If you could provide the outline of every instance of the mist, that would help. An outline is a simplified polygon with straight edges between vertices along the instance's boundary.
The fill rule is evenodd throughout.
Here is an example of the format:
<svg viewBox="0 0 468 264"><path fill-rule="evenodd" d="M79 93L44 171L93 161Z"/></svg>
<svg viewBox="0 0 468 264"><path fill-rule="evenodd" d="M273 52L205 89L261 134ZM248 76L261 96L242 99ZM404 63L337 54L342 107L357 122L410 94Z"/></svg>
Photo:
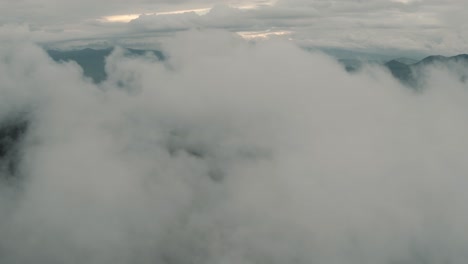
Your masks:
<svg viewBox="0 0 468 264"><path fill-rule="evenodd" d="M129 57L118 47L106 60L107 81L95 85L76 63L56 63L38 46L19 40L0 44L0 124L22 120L27 123L18 137L14 152L8 152L3 159L15 165L13 170L0 165L0 263L161 263L172 264L195 263L249 263L398 264L467 263L468 182L468 103L467 85L447 69L441 67L426 69L423 91L417 92L402 85L383 67L369 66L355 74L348 74L337 61L323 54L307 52L289 42L273 39L252 44L230 33L218 31L191 31L178 34L162 44L167 60L160 61L153 56Z"/></svg>

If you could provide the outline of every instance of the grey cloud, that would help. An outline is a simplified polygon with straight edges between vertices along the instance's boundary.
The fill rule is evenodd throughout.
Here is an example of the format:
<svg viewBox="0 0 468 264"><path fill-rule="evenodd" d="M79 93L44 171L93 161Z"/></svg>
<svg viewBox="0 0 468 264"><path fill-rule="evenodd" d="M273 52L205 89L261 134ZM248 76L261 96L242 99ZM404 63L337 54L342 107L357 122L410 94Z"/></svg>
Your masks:
<svg viewBox="0 0 468 264"><path fill-rule="evenodd" d="M200 16L193 12L171 15L143 15L136 19L130 22L130 26L138 26L147 27L150 29L180 29L203 28L213 28L236 29L244 29L259 26L263 28L268 25L261 26L260 23L263 24L260 20L256 18L254 11L242 10L225 5L217 4L205 15Z"/></svg>
<svg viewBox="0 0 468 264"><path fill-rule="evenodd" d="M13 1L9 0L0 2L0 9L7 10L0 19L0 22L6 23L10 22L35 24L42 25L48 25L58 23L64 24L81 22L85 20L95 19L105 16L127 14L150 13L175 10L208 7L214 4L226 4L241 5L245 2L257 2L262 3L262 1L244 1L228 0L224 1L202 0L180 0L176 1L162 0L152 0L154 1L144 0L129 1L121 0L105 0L99 1L85 0L81 1L61 0L33 0Z"/></svg>
<svg viewBox="0 0 468 264"><path fill-rule="evenodd" d="M123 56L124 51L117 49L107 60L108 81L98 86L83 78L75 63L55 64L40 48L23 42L3 43L0 47L1 114L27 109L30 126L21 148L20 171L25 179L17 187L4 181L6 171L0 174L0 263L11 263L257 263L450 263L466 263L468 236L465 226L468 216L466 185L468 116L466 85L443 68L429 70L424 93L415 93L402 86L383 69L371 67L356 75L348 75L337 62L321 54L305 52L291 43L278 40L250 44L226 31L188 31L169 39L162 45L169 59L161 63L150 56L135 58Z"/></svg>
<svg viewBox="0 0 468 264"><path fill-rule="evenodd" d="M264 6L256 9L246 10L240 10L221 5L215 6L211 12L204 16L186 15L178 15L164 18L156 16L136 20L132 23L151 28L179 28L182 24L184 29L195 28L223 28L237 31L286 30L294 34L286 36L302 43L306 40L312 45L318 45L329 44L335 46L369 48L377 47L406 50L419 49L424 52L451 54L463 51L465 45L466 31L459 23L464 14L463 3L455 1L448 2L443 5L436 1L415 1L407 3L380 0L378 1L281 1L272 6ZM443 42L434 41L434 36L438 36ZM453 18L449 18L453 14Z"/></svg>
<svg viewBox="0 0 468 264"><path fill-rule="evenodd" d="M2 1L0 5L1 10L9 10L0 20L4 24L25 24L30 28L29 37L41 43L85 39L95 42L127 43L129 39L141 38L143 42L153 41L165 33L196 28L222 28L234 31L286 31L294 33L286 37L300 43L308 42L312 45L323 43L337 44L351 48L358 47L375 47L383 44L385 49L391 44L390 48L403 50L417 48L429 53L452 54L462 52L466 46L467 32L464 20L468 8L466 1L460 0L439 1L435 0L413 1L396 1L389 0L355 1L347 0L333 1L323 0L305 1L299 0L277 1L271 5L264 1L169 1L99 1L68 1L46 0L34 1L27 0L21 1ZM102 16L135 13L153 13L161 11L213 7L213 11L203 16L192 14L180 14L160 16L149 15L140 17L127 25L123 24L102 23L96 20ZM255 9L238 9L232 6L238 6L254 2L259 6Z"/></svg>

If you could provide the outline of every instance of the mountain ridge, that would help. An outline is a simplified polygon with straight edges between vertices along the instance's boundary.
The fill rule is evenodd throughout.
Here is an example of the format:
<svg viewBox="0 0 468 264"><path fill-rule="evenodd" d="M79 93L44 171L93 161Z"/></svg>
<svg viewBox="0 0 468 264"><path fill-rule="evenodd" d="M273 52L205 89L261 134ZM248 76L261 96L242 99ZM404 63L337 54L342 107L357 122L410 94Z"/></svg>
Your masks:
<svg viewBox="0 0 468 264"><path fill-rule="evenodd" d="M84 76L91 78L94 83L101 83L107 79L107 74L105 71L105 59L113 52L115 48L111 47L112 48L98 49L88 48L73 50L46 50L47 54L56 62L66 62L73 61L77 63L83 70ZM126 48L125 49L130 55L141 56L147 53L151 53L155 56L160 60L164 60L166 57L161 51L155 50L146 50Z"/></svg>
<svg viewBox="0 0 468 264"><path fill-rule="evenodd" d="M404 84L414 88L420 88L421 85L418 77L420 76L425 67L432 66L442 65L451 68L449 67L459 66L465 68L465 72L459 72L461 80L465 82L466 76L468 73L468 54L459 54L454 56L450 56L434 55L428 56L419 61L414 63L408 64L395 60L388 61L384 65L391 73L394 77Z"/></svg>
<svg viewBox="0 0 468 264"><path fill-rule="evenodd" d="M338 61L344 66L346 71L351 72L359 71L365 64L381 65L388 69L394 78L395 78L405 85L414 88L421 86L419 78L423 69L428 66L441 64L447 66L452 65L460 65L467 68L467 73L461 72L461 79L466 81L468 73L468 54L460 54L452 56L431 55L419 60L404 57L400 57L384 62L360 60L359 59L337 58ZM47 54L55 61L59 62L66 61L75 61L83 70L84 76L91 78L94 83L101 83L107 79L107 74L105 71L105 59L116 49L112 47L110 48L104 48L100 49L88 48L73 50L46 50ZM141 56L147 53L152 53L160 60L165 60L166 56L163 52L156 50L148 50L127 48L124 50L128 51L129 55Z"/></svg>

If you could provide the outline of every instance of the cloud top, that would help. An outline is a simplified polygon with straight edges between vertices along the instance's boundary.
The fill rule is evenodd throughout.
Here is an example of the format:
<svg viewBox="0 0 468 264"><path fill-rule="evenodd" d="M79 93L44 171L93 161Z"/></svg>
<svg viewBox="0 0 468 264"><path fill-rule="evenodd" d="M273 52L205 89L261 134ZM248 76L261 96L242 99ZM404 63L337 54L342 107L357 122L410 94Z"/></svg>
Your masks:
<svg viewBox="0 0 468 264"><path fill-rule="evenodd" d="M164 46L169 56L163 63L150 57L127 57L118 48L107 60L108 81L98 86L83 78L80 68L74 63L55 64L40 48L30 44L2 45L0 49L1 119L19 112L25 112L30 126L20 145L19 169L13 176L23 178L17 186L6 180L9 172L3 170L0 192L0 263L155 263L311 263L465 263L468 240L465 224L468 217L466 205L466 136L468 129L466 85L443 68L429 70L425 93L415 93L403 87L382 69L371 67L356 75L348 75L337 62L322 54L305 52L289 42L272 41L250 44L226 32L203 32L191 31L179 35Z"/></svg>

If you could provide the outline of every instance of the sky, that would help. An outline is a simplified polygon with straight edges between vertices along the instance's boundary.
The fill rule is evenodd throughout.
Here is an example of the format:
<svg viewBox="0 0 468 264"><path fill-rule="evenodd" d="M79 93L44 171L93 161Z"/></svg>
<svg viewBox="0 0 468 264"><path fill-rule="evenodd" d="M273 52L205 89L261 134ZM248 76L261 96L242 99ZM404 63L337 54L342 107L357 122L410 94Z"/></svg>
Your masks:
<svg viewBox="0 0 468 264"><path fill-rule="evenodd" d="M61 0L2 0L0 4L0 8L3 12L0 18L0 34L8 38L12 36L31 39L39 43L58 46L91 44L98 45L151 46L175 32L193 29L222 29L241 34L244 38L255 39L278 37L292 41L304 47L327 47L382 52L411 51L435 54L453 55L465 52L468 44L468 27L465 21L468 16L468 3L463 0L314 0L237 1L183 0L174 1L156 0L142 0L128 1L120 0L84 1Z"/></svg>

